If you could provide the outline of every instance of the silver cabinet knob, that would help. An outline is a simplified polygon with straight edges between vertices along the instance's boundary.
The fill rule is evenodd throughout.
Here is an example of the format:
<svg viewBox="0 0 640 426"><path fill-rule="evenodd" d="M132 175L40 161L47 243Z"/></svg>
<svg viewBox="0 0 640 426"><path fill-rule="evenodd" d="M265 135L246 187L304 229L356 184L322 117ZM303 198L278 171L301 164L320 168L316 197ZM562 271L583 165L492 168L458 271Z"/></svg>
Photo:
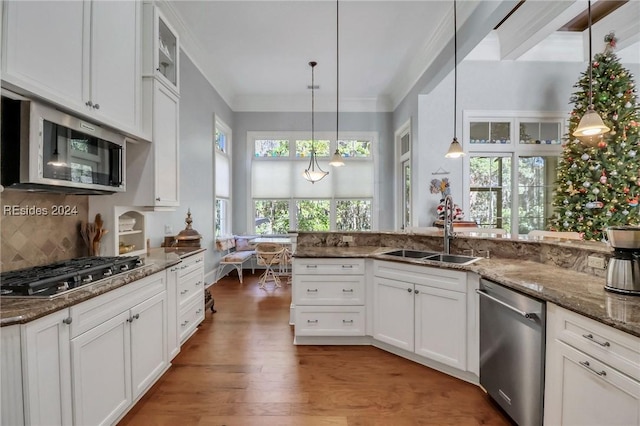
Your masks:
<svg viewBox="0 0 640 426"><path fill-rule="evenodd" d="M417 294L419 293L419 290L415 289L417 290L414 290L414 293Z"/></svg>
<svg viewBox="0 0 640 426"><path fill-rule="evenodd" d="M68 325L72 323L72 317L70 317L63 319L63 323Z"/></svg>
<svg viewBox="0 0 640 426"><path fill-rule="evenodd" d="M413 290L411 288L407 288L408 293L411 293Z"/></svg>
<svg viewBox="0 0 640 426"><path fill-rule="evenodd" d="M93 104L90 100L86 102L85 105L89 107L93 107Z"/></svg>
<svg viewBox="0 0 640 426"><path fill-rule="evenodd" d="M96 103L97 104L94 104L93 108L96 109L100 109L100 105Z"/></svg>

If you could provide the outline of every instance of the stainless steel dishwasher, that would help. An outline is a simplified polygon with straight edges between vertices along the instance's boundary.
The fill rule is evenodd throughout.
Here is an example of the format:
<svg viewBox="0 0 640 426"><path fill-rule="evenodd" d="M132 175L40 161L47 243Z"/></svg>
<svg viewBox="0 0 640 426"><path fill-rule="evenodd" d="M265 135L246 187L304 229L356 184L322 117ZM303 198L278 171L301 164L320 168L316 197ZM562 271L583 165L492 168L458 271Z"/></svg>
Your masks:
<svg viewBox="0 0 640 426"><path fill-rule="evenodd" d="M480 383L487 392L519 426L543 425L543 407L546 303L481 278L480 289L475 291L479 294L480 328Z"/></svg>

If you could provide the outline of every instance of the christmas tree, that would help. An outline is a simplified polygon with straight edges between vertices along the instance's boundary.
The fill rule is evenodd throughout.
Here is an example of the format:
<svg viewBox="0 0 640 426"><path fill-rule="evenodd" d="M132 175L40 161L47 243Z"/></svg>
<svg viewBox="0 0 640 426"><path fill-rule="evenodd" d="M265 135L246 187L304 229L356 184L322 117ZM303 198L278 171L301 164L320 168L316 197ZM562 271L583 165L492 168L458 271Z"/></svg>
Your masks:
<svg viewBox="0 0 640 426"><path fill-rule="evenodd" d="M582 73L579 81L573 86L577 88L570 100L575 106L570 116L568 138L563 147L563 152L558 168L558 180L553 202L554 214L550 221L550 229L557 231L570 231L582 233L585 240L604 240L607 226L636 225L640 223L638 201L640 194L640 160L638 156L640 124L640 107L638 103L633 75L622 66L614 51L616 40L612 32L605 37L605 51L594 56L592 65L593 85L592 101L595 108L611 131L598 139L587 144L571 136L589 106L589 71Z"/></svg>

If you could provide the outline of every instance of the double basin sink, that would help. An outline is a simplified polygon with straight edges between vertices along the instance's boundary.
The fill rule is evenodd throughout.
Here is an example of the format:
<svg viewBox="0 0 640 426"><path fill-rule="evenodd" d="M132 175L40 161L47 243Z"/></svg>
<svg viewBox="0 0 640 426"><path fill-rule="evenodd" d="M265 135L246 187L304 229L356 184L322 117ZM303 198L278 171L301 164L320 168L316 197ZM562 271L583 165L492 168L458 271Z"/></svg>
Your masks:
<svg viewBox="0 0 640 426"><path fill-rule="evenodd" d="M462 265L468 265L481 259L481 258L462 255L455 255L424 251L416 250L403 249L401 250L395 250L381 254L385 255L408 259L419 260L424 260Z"/></svg>

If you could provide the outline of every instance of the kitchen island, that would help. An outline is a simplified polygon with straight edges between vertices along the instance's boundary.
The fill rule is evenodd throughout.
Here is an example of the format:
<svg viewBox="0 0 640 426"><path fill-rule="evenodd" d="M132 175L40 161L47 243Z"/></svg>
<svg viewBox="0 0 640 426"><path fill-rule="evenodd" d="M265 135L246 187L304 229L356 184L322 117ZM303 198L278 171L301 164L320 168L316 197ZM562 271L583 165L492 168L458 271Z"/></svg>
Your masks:
<svg viewBox="0 0 640 426"><path fill-rule="evenodd" d="M562 267L527 260L507 258L483 258L469 265L458 265L449 263L424 260L403 259L383 254L399 247L381 247L363 246L337 247L303 246L299 244L294 255L297 258L366 258L471 272L528 295L557 305L636 336L640 338L640 297L627 296L609 292L604 289L605 279L585 272L579 272Z"/></svg>

